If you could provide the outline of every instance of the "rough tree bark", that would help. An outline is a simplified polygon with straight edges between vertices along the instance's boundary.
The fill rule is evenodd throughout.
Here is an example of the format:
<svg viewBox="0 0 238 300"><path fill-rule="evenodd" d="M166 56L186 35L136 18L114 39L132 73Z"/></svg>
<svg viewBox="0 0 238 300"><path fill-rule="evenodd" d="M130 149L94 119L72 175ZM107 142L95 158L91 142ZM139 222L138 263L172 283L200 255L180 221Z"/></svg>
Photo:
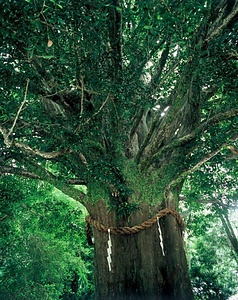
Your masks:
<svg viewBox="0 0 238 300"><path fill-rule="evenodd" d="M182 227L173 215L169 214L158 219L162 235L162 242L157 222L147 228L136 233L128 234L114 234L110 231L110 239L112 244L111 251L111 265L108 264L108 249L109 233L106 227L103 231L93 226L94 246L95 249L94 256L95 296L96 300L104 300L114 299L119 300L126 299L130 300L181 299L193 299L186 258L183 246ZM103 201L100 201L96 204L89 207L91 217L99 223L107 227L131 227L140 224L154 216L163 207L143 205L140 210L133 214L127 219L117 219L114 213L109 211Z"/></svg>

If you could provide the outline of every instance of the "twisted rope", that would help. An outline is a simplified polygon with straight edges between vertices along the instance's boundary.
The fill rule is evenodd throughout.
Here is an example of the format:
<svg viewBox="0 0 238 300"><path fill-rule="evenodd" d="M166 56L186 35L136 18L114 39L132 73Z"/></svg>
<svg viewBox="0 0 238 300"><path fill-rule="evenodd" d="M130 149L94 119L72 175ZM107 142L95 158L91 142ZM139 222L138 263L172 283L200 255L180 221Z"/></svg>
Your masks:
<svg viewBox="0 0 238 300"><path fill-rule="evenodd" d="M159 212L153 217L141 223L141 224L130 227L109 227L102 224L94 219L89 215L86 218L87 237L89 244L92 244L92 242L90 243L92 231L91 230L91 225L95 228L100 231L108 232L108 229L110 229L110 233L117 235L119 234L124 235L128 235L137 233L142 230L148 229L148 228L152 227L153 224L157 222L157 219L165 216L169 214L173 215L177 221L181 229L181 231L184 231L184 223L182 218L178 212L174 210L167 208L165 208Z"/></svg>

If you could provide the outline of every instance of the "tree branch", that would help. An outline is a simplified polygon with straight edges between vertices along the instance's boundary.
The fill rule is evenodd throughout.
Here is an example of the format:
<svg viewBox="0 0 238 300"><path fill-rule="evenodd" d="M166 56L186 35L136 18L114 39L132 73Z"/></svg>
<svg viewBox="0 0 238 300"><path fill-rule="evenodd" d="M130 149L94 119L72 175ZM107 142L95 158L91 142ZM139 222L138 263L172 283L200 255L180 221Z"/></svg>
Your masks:
<svg viewBox="0 0 238 300"><path fill-rule="evenodd" d="M74 133L77 133L80 129L81 125L85 125L89 123L91 120L92 119L98 115L102 110L105 105L108 101L110 99L111 95L109 92L105 100L97 111L82 124L79 123L74 131Z"/></svg>
<svg viewBox="0 0 238 300"><path fill-rule="evenodd" d="M72 149L68 148L62 150L49 152L45 152L38 149L34 149L32 148L28 145L24 143L15 141L9 139L9 135L4 127L0 125L0 131L2 134L4 141L5 145L9 148L13 146L14 146L21 149L22 150L31 154L39 156L45 159L51 159L65 154L72 153Z"/></svg>
<svg viewBox="0 0 238 300"><path fill-rule="evenodd" d="M190 174L196 171L204 164L219 153L226 145L227 147L227 143L223 143L219 148L214 150L214 151L207 153L207 155L206 155L192 167L190 169L186 170L180 174L177 178L171 181L169 185L165 188L165 192L164 193L166 199L167 197L167 196L171 190L171 189L175 187L179 184Z"/></svg>
<svg viewBox="0 0 238 300"><path fill-rule="evenodd" d="M86 195L82 192L76 188L72 187L72 185L84 185L85 181L83 180L71 178L72 179L64 179L58 178L53 174L38 164L33 162L26 159L25 162L28 167L29 167L30 171L23 169L15 167L9 166L0 166L0 173L3 174L9 174L26 177L26 178L33 179L41 180L48 183L52 185L63 192L64 193L75 200L78 201L84 205L86 205ZM31 170L32 168L34 171L33 173Z"/></svg>
<svg viewBox="0 0 238 300"><path fill-rule="evenodd" d="M238 109L231 109L231 110L221 113L218 114L201 123L194 131L182 137L176 139L172 141L168 144L159 149L149 160L146 160L146 166L144 167L149 167L159 156L166 152L170 149L174 148L179 147L189 142L194 139L197 135L203 131L206 126L216 124L228 118L233 117L238 115Z"/></svg>
<svg viewBox="0 0 238 300"><path fill-rule="evenodd" d="M80 80L81 86L81 94L80 109L80 116L82 116L84 107L83 108L84 103L83 105L84 99L84 79L82 75Z"/></svg>
<svg viewBox="0 0 238 300"><path fill-rule="evenodd" d="M162 136L165 131L165 126L166 124L165 119L161 119L161 115L159 114L158 113L155 117L151 127L149 131L136 156L135 160L138 164L139 163L146 148L148 146L151 139L157 128L159 128L158 132L159 132ZM158 148L159 148L160 144L161 143L156 143ZM156 137L155 139L157 140ZM161 141L162 143L162 138Z"/></svg>
<svg viewBox="0 0 238 300"><path fill-rule="evenodd" d="M12 133L15 127L15 126L20 114L27 99L27 95L29 86L30 79L27 79L26 84L25 92L24 94L24 98L18 110L12 126L9 131L6 137L7 141L9 137Z"/></svg>
<svg viewBox="0 0 238 300"><path fill-rule="evenodd" d="M64 149L62 150L49 152L45 152L38 149L34 149L30 147L30 146L20 142L14 142L13 145L25 151L34 155L40 156L41 157L45 159L50 159L55 158L61 156L65 154L72 153L72 150L69 148Z"/></svg>
<svg viewBox="0 0 238 300"><path fill-rule="evenodd" d="M29 85L30 80L28 79L27 79L25 91L24 96L24 98L18 110L12 126L8 132L7 131L1 124L0 127L0 132L2 133L5 145L10 148L13 142L9 139L9 137L12 133L16 125L16 123L18 119L24 105L27 99L27 96Z"/></svg>
<svg viewBox="0 0 238 300"><path fill-rule="evenodd" d="M0 164L0 174L11 175L9 174L23 177L30 179L33 179L40 180L44 181L44 178L41 176L37 175L34 173L21 168L14 167L6 165L2 166ZM69 179L65 179L65 184L74 185L86 185L86 181L82 179L74 178L67 178ZM52 175L53 177L53 174Z"/></svg>
<svg viewBox="0 0 238 300"><path fill-rule="evenodd" d="M30 179L34 179L41 180L43 179L39 176L35 174L20 168L9 166L3 165L5 166L0 166L0 174L3 175L1 174L10 175L8 174L15 175L25 177Z"/></svg>
<svg viewBox="0 0 238 300"><path fill-rule="evenodd" d="M177 67L179 64L179 60L175 61L173 65L165 74L159 83L159 86L163 86L162 85L170 75Z"/></svg>
<svg viewBox="0 0 238 300"><path fill-rule="evenodd" d="M8 147L12 146L11 145L11 143L9 142L7 130L1 125L0 126L0 131L3 137L5 145Z"/></svg>
<svg viewBox="0 0 238 300"><path fill-rule="evenodd" d="M237 256L238 254L238 241L232 226L227 215L228 214L223 213L223 211L215 204L216 209L218 213L220 219L221 219L224 229L231 244L233 249Z"/></svg>
<svg viewBox="0 0 238 300"><path fill-rule="evenodd" d="M167 61L169 53L170 41L170 39L166 44L166 46L162 53L158 64L156 68L156 71L149 85L153 87L156 84L158 84L160 78L163 70Z"/></svg>
<svg viewBox="0 0 238 300"><path fill-rule="evenodd" d="M206 43L215 37L220 34L220 33L229 23L238 13L238 3L236 0L236 3L233 9L229 15L222 21L221 25L217 26L216 28L212 28L208 34L208 36L205 40Z"/></svg>

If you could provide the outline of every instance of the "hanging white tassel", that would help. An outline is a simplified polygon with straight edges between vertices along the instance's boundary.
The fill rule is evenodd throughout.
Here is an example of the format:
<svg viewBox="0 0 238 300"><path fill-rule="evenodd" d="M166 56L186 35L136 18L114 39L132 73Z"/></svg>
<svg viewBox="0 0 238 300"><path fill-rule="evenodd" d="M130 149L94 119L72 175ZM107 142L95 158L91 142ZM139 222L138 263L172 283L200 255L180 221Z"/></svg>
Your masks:
<svg viewBox="0 0 238 300"><path fill-rule="evenodd" d="M110 229L108 229L108 235L109 233L108 239L108 243L107 254L107 258L109 270L110 273L112 269L111 268L112 260L111 256L112 252L111 247L112 249L112 244L111 240Z"/></svg>
<svg viewBox="0 0 238 300"><path fill-rule="evenodd" d="M159 232L160 244L163 256L165 256L164 248L163 239L162 233L159 221L159 217L157 217L158 230Z"/></svg>

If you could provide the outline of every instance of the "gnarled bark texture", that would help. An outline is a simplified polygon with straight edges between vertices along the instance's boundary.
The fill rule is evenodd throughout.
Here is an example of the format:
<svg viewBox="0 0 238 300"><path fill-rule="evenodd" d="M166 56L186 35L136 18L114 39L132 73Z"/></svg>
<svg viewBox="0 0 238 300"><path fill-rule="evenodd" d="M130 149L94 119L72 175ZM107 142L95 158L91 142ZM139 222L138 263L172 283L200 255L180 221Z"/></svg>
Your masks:
<svg viewBox="0 0 238 300"><path fill-rule="evenodd" d="M107 249L108 247L109 233L105 231L100 231L95 227L93 233L95 241L95 256L94 260L95 268L95 287L97 300L106 300L113 299L120 300L124 299L143 300L168 299L193 299L193 296L190 282L185 254L183 247L183 239L180 226L175 218L171 214L159 219L163 240L164 254L161 245L161 241L157 221L151 227L134 234L125 235L119 234L110 234L112 246L111 251L111 269L110 271L107 259L108 255ZM134 226L150 218L154 210L146 206L141 210L133 214L129 221L124 222L121 220L115 221L114 215L108 212L105 206L97 204L97 210L92 211L92 216L100 222L109 227L128 226Z"/></svg>

